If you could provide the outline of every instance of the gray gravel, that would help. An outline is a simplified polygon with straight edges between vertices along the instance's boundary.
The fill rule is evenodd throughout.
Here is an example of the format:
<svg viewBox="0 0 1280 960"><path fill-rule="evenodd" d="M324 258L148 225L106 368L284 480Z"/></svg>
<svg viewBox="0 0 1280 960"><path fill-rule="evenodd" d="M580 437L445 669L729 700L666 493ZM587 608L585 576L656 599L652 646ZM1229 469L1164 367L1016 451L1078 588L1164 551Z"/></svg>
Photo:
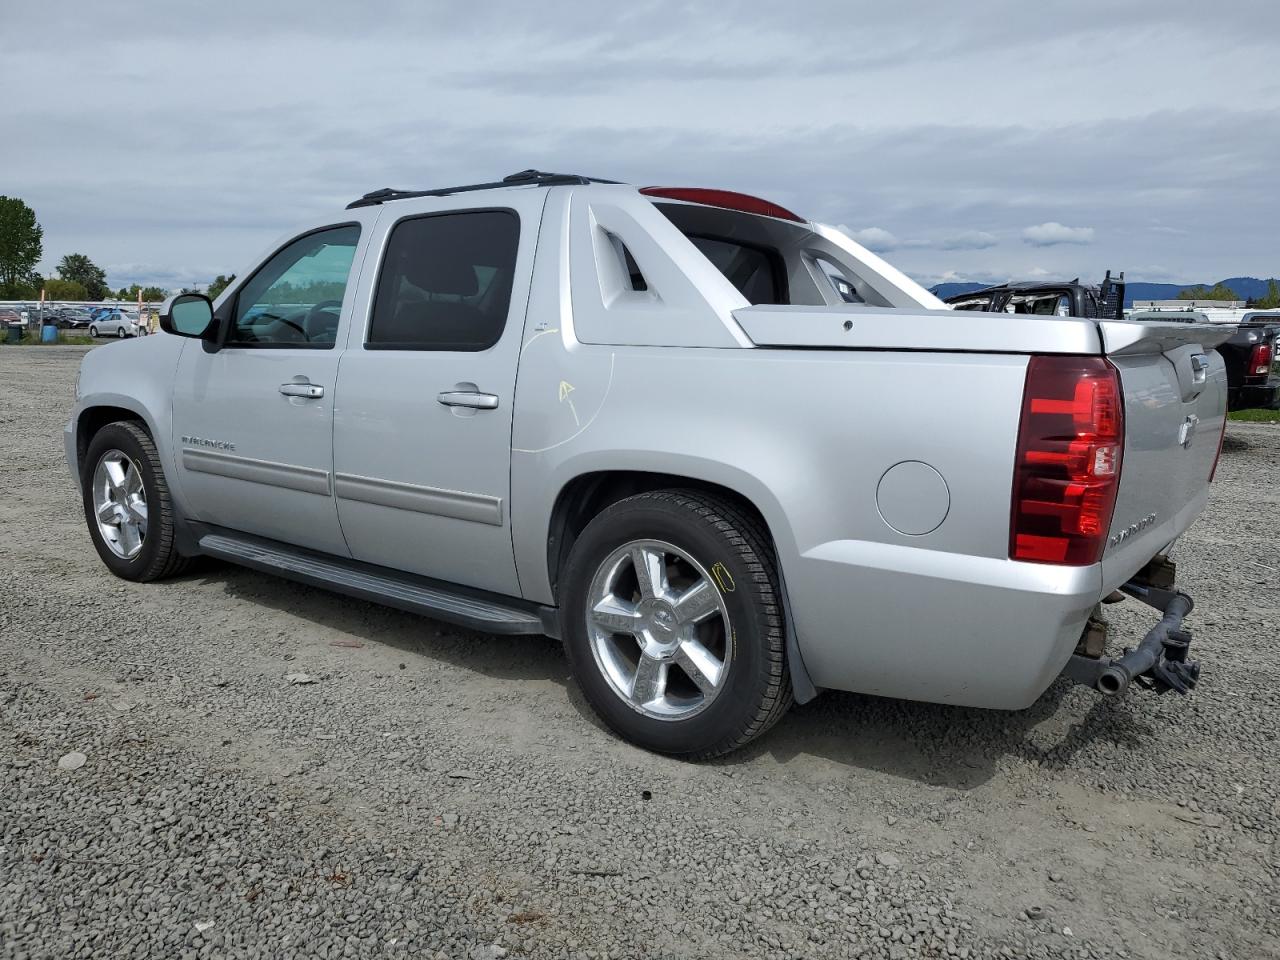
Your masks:
<svg viewBox="0 0 1280 960"><path fill-rule="evenodd" d="M0 347L0 530L0 776L0 955L7 957L740 957L1280 957L1276 771L1280 771L1280 681L1275 625L1280 614L1280 426L1232 424L1209 512L1177 550L1182 580L1199 600L1193 619L1205 684L1190 700L1138 695L1116 702L1058 685L1028 712L1004 714L832 694L792 713L764 740L722 762L695 766L641 753L604 732L580 699L555 642L479 635L214 563L170 583L139 586L111 578L94 555L62 461L60 434L81 349ZM1135 636L1154 619L1126 602L1111 617Z"/></svg>

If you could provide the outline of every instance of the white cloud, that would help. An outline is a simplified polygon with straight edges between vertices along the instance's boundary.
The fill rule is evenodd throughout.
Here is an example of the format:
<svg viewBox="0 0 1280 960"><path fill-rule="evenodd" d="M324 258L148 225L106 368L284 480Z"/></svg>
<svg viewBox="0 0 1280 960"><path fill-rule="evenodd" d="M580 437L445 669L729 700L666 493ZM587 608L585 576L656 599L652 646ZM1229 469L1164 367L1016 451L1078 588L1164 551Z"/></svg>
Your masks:
<svg viewBox="0 0 1280 960"><path fill-rule="evenodd" d="M227 269L219 270L209 267L175 266L146 263L105 264L104 269L108 278L108 284L114 288L137 283L144 286L157 286L172 291L188 287L204 287L219 273L228 273Z"/></svg>
<svg viewBox="0 0 1280 960"><path fill-rule="evenodd" d="M8 36L58 36L59 69L47 70L48 53L29 43L8 50L0 129L24 130L21 148L4 153L0 192L27 200L45 228L45 272L69 251L121 266L119 283L150 276L180 286L244 268L291 224L337 213L348 200L381 185L431 187L493 179L529 165L646 183L720 187L760 195L822 222L864 224L862 239L907 272L1023 275L1038 262L1065 276L1152 262L1189 281L1274 272L1274 224L1280 217L1273 158L1280 153L1280 84L1257 66L1280 30L1280 3L1220 0L1211 19L1194 4L1133 0L1113 5L1087 0L1088 16L1069 5L976 0L961 18L942 0L862 6L852 18L841 4L820 0L811 18L763 0L742 0L730 21L713 5L679 5L667 0L628 5L625 14L571 0L522 7L388 0L371 19L361 5L331 0L224 0L215 19L193 6L142 0L82 5L72 23L42 0L0 0ZM1195 71L1166 71L1153 86L1146 58L1082 59L1078 51L1104 47L1118 35L1173 62L1196 62ZM1092 245L1023 243L1023 229L1046 215L1097 231ZM236 70L191 70L227 48L236 50ZM1002 70L990 70L990 50L1002 50Z"/></svg>
<svg viewBox="0 0 1280 960"><path fill-rule="evenodd" d="M949 250L978 250L990 248L998 244L998 238L994 235L985 231L971 230L954 234L943 238L936 244L940 249Z"/></svg>
<svg viewBox="0 0 1280 960"><path fill-rule="evenodd" d="M1095 230L1091 227L1070 227L1054 221L1050 221L1025 228L1022 235L1025 242L1035 246L1045 247L1063 244L1085 245L1094 242Z"/></svg>
<svg viewBox="0 0 1280 960"><path fill-rule="evenodd" d="M898 248L903 245L899 238L889 231L879 227L869 227L856 231L842 225L838 228L846 233L858 243L870 250L877 253L887 252Z"/></svg>

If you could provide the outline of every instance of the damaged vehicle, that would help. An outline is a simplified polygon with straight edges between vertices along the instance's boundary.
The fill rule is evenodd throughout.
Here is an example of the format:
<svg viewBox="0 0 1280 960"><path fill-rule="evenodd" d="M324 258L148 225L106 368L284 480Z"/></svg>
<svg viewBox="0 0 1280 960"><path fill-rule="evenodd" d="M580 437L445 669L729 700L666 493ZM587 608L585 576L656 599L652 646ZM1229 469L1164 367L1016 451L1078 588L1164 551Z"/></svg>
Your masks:
<svg viewBox="0 0 1280 960"><path fill-rule="evenodd" d="M580 176L525 171L498 182L425 190L378 190L283 237L215 301L187 293L165 303L160 334L85 355L64 444L94 547L110 572L135 582L164 579L201 554L490 633L558 636L586 699L613 730L647 750L710 758L742 746L824 688L1005 710L1027 708L1063 673L1112 696L1137 684L1186 692L1198 679L1183 622L1192 600L1177 588L1167 550L1204 510L1224 431L1227 381L1216 347L1229 327L1050 314L958 313L842 232L762 199L716 189L629 186ZM1094 612L1118 591L1155 608L1150 633L1108 645Z"/></svg>
<svg viewBox="0 0 1280 960"><path fill-rule="evenodd" d="M1078 277L1071 281L1013 281L946 298L946 303L956 310L1120 320L1124 319L1125 286L1123 273L1113 279L1109 270L1100 285L1083 284Z"/></svg>

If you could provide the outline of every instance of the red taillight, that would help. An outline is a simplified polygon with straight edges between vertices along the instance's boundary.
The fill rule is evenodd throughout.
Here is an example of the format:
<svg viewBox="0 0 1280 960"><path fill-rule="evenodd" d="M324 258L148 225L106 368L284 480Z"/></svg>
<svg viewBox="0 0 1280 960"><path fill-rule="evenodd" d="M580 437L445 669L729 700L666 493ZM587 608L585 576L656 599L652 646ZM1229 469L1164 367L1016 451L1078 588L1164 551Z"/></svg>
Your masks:
<svg viewBox="0 0 1280 960"><path fill-rule="evenodd" d="M648 196L684 201L799 222L805 222L801 217L778 205L760 198L732 191L700 188L658 187L643 187L638 192Z"/></svg>
<svg viewBox="0 0 1280 960"><path fill-rule="evenodd" d="M1268 343L1255 344L1251 352L1248 366L1249 376L1265 375L1269 372L1273 357L1273 347Z"/></svg>
<svg viewBox="0 0 1280 960"><path fill-rule="evenodd" d="M1102 357L1036 356L1030 359L1026 377L1014 475L1010 540L1010 559L1068 565L1091 565L1100 559L1111 523L1119 481L1124 438L1122 398L1117 370Z"/></svg>

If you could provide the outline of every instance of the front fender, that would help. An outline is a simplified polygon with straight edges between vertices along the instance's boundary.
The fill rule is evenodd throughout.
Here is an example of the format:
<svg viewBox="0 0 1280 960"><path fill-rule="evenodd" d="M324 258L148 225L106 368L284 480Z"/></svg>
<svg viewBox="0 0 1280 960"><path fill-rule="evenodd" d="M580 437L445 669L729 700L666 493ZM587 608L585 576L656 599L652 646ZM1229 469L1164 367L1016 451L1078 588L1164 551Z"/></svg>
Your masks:
<svg viewBox="0 0 1280 960"><path fill-rule="evenodd" d="M93 411L105 408L122 411L142 421L156 445L171 491L181 512L187 512L177 482L177 472L172 449L172 390L173 380L185 341L164 333L143 338L105 345L88 352L81 364L78 397L64 429L64 442L69 468L78 488L81 456L89 443L84 428L94 422Z"/></svg>

